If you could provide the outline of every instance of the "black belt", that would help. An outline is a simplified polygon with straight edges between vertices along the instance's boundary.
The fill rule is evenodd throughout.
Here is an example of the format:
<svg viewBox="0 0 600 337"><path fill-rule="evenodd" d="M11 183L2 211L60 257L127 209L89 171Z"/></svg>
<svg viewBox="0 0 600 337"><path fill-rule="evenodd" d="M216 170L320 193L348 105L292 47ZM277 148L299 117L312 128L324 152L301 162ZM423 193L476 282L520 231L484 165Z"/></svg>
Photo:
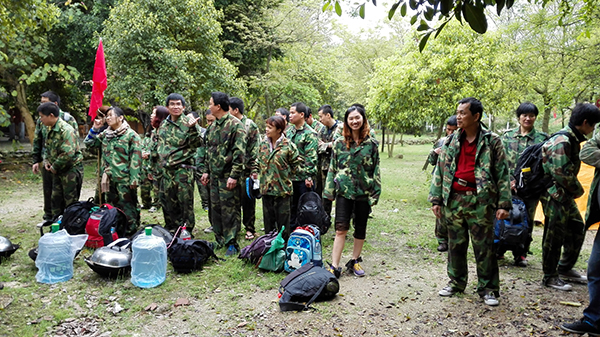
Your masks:
<svg viewBox="0 0 600 337"><path fill-rule="evenodd" d="M472 188L477 188L476 183L469 182L463 179L462 179L455 177L454 176L453 182L456 182L461 186Z"/></svg>

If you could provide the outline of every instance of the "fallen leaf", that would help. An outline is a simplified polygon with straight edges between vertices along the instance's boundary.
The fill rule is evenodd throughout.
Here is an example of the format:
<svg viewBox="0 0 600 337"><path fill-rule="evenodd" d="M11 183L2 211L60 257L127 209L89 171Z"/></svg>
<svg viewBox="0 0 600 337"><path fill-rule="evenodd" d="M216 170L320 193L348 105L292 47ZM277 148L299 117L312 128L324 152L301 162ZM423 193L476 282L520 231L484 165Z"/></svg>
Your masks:
<svg viewBox="0 0 600 337"><path fill-rule="evenodd" d="M144 310L147 311L153 311L157 309L158 305L155 303L151 303L151 304L147 306Z"/></svg>
<svg viewBox="0 0 600 337"><path fill-rule="evenodd" d="M236 326L239 328L246 326L248 323L249 322L244 321L240 323Z"/></svg>
<svg viewBox="0 0 600 337"><path fill-rule="evenodd" d="M576 307L581 307L582 304L578 302L572 302L564 301L560 301L559 303L564 305Z"/></svg>
<svg viewBox="0 0 600 337"><path fill-rule="evenodd" d="M174 306L176 307L181 306L188 305L190 304L188 299L184 298L178 298L176 301Z"/></svg>

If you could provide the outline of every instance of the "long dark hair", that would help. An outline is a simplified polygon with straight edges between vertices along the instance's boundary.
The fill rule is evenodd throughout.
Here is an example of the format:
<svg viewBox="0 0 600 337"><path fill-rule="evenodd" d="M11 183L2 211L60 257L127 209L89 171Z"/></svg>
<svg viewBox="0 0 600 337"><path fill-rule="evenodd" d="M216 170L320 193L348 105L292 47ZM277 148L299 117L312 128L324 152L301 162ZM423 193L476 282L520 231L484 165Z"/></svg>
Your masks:
<svg viewBox="0 0 600 337"><path fill-rule="evenodd" d="M348 123L348 117L350 113L356 111L360 113L363 119L363 124L359 131L359 138L356 145L359 145L369 136L370 128L366 115L365 110L363 106L359 104L354 104L345 112L343 134L345 141L347 149L350 149L350 145L354 140L352 134L352 130Z"/></svg>

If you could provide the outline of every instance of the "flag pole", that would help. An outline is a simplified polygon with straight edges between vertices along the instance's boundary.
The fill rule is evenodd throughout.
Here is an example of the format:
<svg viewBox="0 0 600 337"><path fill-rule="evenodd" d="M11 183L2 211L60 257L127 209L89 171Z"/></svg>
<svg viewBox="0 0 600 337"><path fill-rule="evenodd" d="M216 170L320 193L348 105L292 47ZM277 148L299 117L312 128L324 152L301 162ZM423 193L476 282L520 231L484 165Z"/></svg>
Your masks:
<svg viewBox="0 0 600 337"><path fill-rule="evenodd" d="M107 75L102 38L100 37L96 55L94 69L93 68L92 92L90 100L90 104L88 114L90 116L93 123L97 116L98 112L103 104L104 92L107 87ZM97 160L97 182L98 200L99 204L103 204L103 196L101 188L101 164L102 148L100 147L98 151Z"/></svg>

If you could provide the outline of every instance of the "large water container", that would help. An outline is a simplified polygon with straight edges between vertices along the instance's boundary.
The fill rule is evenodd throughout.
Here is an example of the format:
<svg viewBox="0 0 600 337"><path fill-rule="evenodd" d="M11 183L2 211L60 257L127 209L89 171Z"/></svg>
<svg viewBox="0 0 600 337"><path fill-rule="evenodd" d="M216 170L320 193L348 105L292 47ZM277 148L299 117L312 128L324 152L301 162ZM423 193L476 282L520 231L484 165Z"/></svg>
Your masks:
<svg viewBox="0 0 600 337"><path fill-rule="evenodd" d="M155 287L163 283L166 279L167 253L166 245L165 241L161 238L152 234L152 227L145 227L145 235L141 235L136 238L132 245L131 276L131 282L136 286L143 288L150 288Z"/></svg>
<svg viewBox="0 0 600 337"><path fill-rule="evenodd" d="M58 230L58 224L53 224L52 233L48 233L42 236L37 243L39 243L38 254L35 263L38 270L36 277L37 282L50 284L67 281L73 277L73 264L74 254L72 250L72 241L71 237L66 230Z"/></svg>

